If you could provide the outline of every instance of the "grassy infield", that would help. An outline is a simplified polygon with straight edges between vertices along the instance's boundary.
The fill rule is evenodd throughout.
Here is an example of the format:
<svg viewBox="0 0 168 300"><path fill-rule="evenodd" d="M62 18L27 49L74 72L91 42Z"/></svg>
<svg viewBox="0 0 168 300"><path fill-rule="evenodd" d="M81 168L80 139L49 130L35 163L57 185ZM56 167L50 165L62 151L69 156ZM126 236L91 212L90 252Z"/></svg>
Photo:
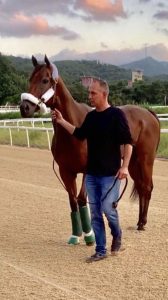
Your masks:
<svg viewBox="0 0 168 300"><path fill-rule="evenodd" d="M44 149L48 149L48 144L46 132L36 131L29 131L30 145L32 147L40 148ZM26 134L25 130L12 129L12 131L13 145L20 146L27 146L27 143ZM168 159L168 133L162 133L159 148L157 154L158 157L167 157ZM1 129L0 127L0 144L6 144L4 145L10 144L10 142L9 129ZM1 115L0 114L0 118L3 119L16 118L20 118L20 116L15 114L16 115L12 115L12 113L9 114L5 116ZM161 109L157 110L155 109L156 113L168 113L168 107L166 110L166 108L161 110ZM161 122L161 128L168 128L168 123L166 120L165 122ZM45 124L45 127L52 127L52 124L49 122ZM36 122L35 125L37 127L41 127L42 125L41 123ZM51 141L52 139L53 133L49 131L50 139ZM30 123L26 123L24 122L23 126L30 126ZM7 125L15 125L16 127L16 124L11 123Z"/></svg>

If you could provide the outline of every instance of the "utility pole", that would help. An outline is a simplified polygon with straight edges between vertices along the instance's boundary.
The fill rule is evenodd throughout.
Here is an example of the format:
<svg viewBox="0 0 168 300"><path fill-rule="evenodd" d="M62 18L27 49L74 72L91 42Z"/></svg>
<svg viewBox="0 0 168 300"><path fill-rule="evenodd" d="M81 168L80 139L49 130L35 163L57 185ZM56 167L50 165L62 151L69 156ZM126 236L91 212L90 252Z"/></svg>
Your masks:
<svg viewBox="0 0 168 300"><path fill-rule="evenodd" d="M164 104L166 107L166 102L167 98L165 94L164 100Z"/></svg>
<svg viewBox="0 0 168 300"><path fill-rule="evenodd" d="M145 60L147 57L147 43L145 43Z"/></svg>

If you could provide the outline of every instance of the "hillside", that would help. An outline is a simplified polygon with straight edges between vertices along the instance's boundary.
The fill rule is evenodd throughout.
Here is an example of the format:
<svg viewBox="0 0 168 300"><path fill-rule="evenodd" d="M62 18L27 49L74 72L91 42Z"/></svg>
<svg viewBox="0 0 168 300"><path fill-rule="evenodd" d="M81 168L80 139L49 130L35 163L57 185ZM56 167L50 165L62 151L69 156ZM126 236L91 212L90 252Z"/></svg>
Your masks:
<svg viewBox="0 0 168 300"><path fill-rule="evenodd" d="M131 80L131 71L137 69L143 70L144 76L150 77L150 79L154 80L158 79L159 80L167 79L168 78L164 75L168 75L168 62L164 61L158 61L150 57L148 57L145 59L119 66L116 66L108 64L98 63L97 61L79 60L70 60L54 61L58 68L60 74L66 82L66 83L70 84L73 82L78 82L81 76L93 76L100 77L106 80L110 83L109 84L115 81L122 80ZM7 56L7 57L15 68L20 74L24 74L29 77L33 69L31 59L27 58L18 57L12 56Z"/></svg>
<svg viewBox="0 0 168 300"><path fill-rule="evenodd" d="M59 73L66 82L66 83L70 84L74 82L79 82L82 75L83 76L93 76L100 77L105 80L107 80L109 84L110 83L114 81L123 80L127 80L131 79L131 74L130 70L126 70L126 69L111 65L97 63L96 61L87 61L83 60L81 61L73 60L75 61L67 60L65 61L56 61L53 63L57 66ZM31 59L24 58L11 56L8 56L8 58L19 73L25 74L28 76L30 75L33 69Z"/></svg>
<svg viewBox="0 0 168 300"><path fill-rule="evenodd" d="M128 70L133 70L138 69L142 70L145 76L149 76L150 77L163 75L168 74L168 62L160 62L156 60L151 57L148 57L145 59L137 61L127 64L120 66Z"/></svg>
<svg viewBox="0 0 168 300"><path fill-rule="evenodd" d="M62 77L68 80L67 75L70 76L69 81L70 79L73 83L75 81L79 81L80 77L83 76L91 76L100 77L108 82L109 84L114 81L123 80L127 80L131 79L131 74L130 70L126 70L113 65L102 64L98 63L95 61L89 61L83 60L81 61L60 61L54 62L57 66L60 73Z"/></svg>

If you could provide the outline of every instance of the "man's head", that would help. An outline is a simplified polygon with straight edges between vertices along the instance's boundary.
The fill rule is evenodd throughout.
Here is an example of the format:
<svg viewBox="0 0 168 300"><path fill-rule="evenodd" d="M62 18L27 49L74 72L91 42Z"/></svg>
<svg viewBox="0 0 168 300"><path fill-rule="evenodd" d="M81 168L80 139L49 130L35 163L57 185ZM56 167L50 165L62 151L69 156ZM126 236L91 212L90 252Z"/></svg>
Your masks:
<svg viewBox="0 0 168 300"><path fill-rule="evenodd" d="M88 88L89 95L89 99L91 106L98 108L104 107L108 102L109 88L107 82L105 81L94 78L92 78L92 80Z"/></svg>

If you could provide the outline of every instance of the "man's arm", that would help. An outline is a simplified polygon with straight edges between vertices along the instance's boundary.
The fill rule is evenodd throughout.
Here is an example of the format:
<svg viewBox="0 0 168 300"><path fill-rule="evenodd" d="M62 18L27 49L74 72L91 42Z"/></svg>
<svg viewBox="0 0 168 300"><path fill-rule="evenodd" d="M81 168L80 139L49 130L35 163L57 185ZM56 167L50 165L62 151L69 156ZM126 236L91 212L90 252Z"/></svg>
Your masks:
<svg viewBox="0 0 168 300"><path fill-rule="evenodd" d="M123 160L122 167L124 167L128 168L132 153L132 148L133 148L131 144L128 144L124 145L124 147Z"/></svg>
<svg viewBox="0 0 168 300"><path fill-rule="evenodd" d="M66 129L71 135L72 135L75 129L75 126L70 123L64 119L60 111L56 109L54 109L51 113L52 118L53 122L56 120L56 122Z"/></svg>
<svg viewBox="0 0 168 300"><path fill-rule="evenodd" d="M124 147L123 156L123 160L122 165L118 172L117 171L116 177L118 177L120 179L126 178L128 175L128 168L132 153L132 148L133 148L131 144L127 144L122 147Z"/></svg>

